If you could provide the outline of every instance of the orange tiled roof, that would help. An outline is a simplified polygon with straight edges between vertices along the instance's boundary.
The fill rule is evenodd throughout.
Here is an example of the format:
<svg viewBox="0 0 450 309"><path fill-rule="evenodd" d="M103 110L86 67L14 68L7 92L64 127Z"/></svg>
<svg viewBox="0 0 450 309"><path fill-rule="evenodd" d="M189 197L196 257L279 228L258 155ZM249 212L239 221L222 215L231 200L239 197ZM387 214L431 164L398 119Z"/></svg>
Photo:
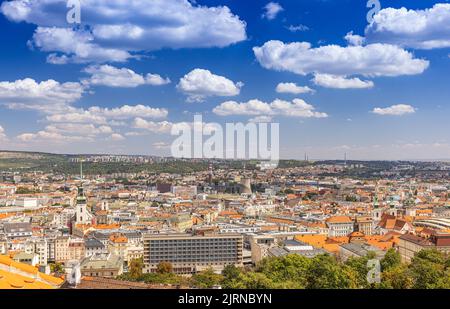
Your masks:
<svg viewBox="0 0 450 309"><path fill-rule="evenodd" d="M115 243L126 243L128 242L128 238L126 236L119 234L114 234L110 236L110 240Z"/></svg>
<svg viewBox="0 0 450 309"><path fill-rule="evenodd" d="M59 287L63 283L62 279L38 272L37 268L30 265L13 261L10 257L4 255L0 255L0 266L2 265L7 266L8 270L0 268L0 289L51 289ZM14 269L21 272L21 274L14 273ZM24 274L30 274L28 276Z"/></svg>
<svg viewBox="0 0 450 309"><path fill-rule="evenodd" d="M331 223L351 223L352 221L350 217L346 216L332 216L327 219L326 222Z"/></svg>
<svg viewBox="0 0 450 309"><path fill-rule="evenodd" d="M120 228L120 224L96 224L98 225L94 225L93 228L101 230L104 229L102 230L109 229L115 229Z"/></svg>

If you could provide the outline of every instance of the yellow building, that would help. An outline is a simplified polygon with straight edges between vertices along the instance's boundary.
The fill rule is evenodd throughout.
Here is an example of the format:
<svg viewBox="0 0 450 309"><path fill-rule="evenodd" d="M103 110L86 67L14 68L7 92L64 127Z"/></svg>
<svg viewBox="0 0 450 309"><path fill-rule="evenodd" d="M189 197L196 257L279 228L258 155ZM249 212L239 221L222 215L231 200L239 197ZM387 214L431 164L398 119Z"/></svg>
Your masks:
<svg viewBox="0 0 450 309"><path fill-rule="evenodd" d="M64 280L39 272L37 268L30 265L13 261L10 257L4 255L0 255L0 289L54 289L58 288L63 284Z"/></svg>

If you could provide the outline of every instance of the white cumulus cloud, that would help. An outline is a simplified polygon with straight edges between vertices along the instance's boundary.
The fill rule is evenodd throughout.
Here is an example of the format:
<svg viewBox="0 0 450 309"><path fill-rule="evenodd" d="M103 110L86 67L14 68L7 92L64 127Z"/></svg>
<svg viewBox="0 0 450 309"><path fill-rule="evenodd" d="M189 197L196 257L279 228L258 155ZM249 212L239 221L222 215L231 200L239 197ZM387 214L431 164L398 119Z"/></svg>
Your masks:
<svg viewBox="0 0 450 309"><path fill-rule="evenodd" d="M416 112L416 110L413 106L404 104L399 104L397 105L393 105L389 107L383 108L374 108L372 112L379 115L385 115L400 116L408 114L411 114Z"/></svg>
<svg viewBox="0 0 450 309"><path fill-rule="evenodd" d="M328 88L343 89L359 89L370 88L374 87L374 83L372 81L368 81L362 80L358 78L349 78L344 76L340 76L328 74L315 74L313 80L316 85Z"/></svg>
<svg viewBox="0 0 450 309"><path fill-rule="evenodd" d="M112 133L110 137L109 138L110 140L115 141L121 141L125 139L124 136L120 135L122 134L115 133L113 135Z"/></svg>
<svg viewBox="0 0 450 309"><path fill-rule="evenodd" d="M308 93L312 93L315 91L314 90L307 86L298 86L297 84L293 83L279 83L276 88L276 92L281 93L301 94Z"/></svg>
<svg viewBox="0 0 450 309"><path fill-rule="evenodd" d="M284 10L282 6L278 3L274 2L270 2L263 8L265 12L263 13L262 18L265 18L269 20L272 20L276 18L278 14Z"/></svg>
<svg viewBox="0 0 450 309"><path fill-rule="evenodd" d="M95 140L90 137L74 135L65 135L55 132L51 132L44 130L33 133L24 133L17 136L17 139L22 142L31 142L39 144L43 142L47 143L58 144L62 144L72 142L92 142Z"/></svg>
<svg viewBox="0 0 450 309"><path fill-rule="evenodd" d="M1 13L14 22L26 22L38 26L32 40L34 45L43 51L50 52L49 61L53 63L82 62L98 62L109 61L122 62L132 58L134 53L157 50L164 48L194 48L223 47L242 41L246 39L246 23L237 16L226 6L209 7L205 5L197 5L193 1L183 0L134 0L130 1L116 0L101 1L95 0L82 0L81 18L83 25L89 25L81 30L73 30L66 22L67 9L67 1L61 0L15 0L3 2L0 8Z"/></svg>
<svg viewBox="0 0 450 309"><path fill-rule="evenodd" d="M133 127L137 129L143 129L151 132L158 133L170 133L173 125L173 123L166 121L159 122L151 121L146 120L138 117L134 120Z"/></svg>
<svg viewBox="0 0 450 309"><path fill-rule="evenodd" d="M370 42L380 42L394 44L406 47L418 49L423 49L446 48L450 47L450 3L436 3L433 7L425 9L419 10L408 9L404 7L398 9L392 8L385 8L375 15L372 23L368 25L365 31L366 38Z"/></svg>
<svg viewBox="0 0 450 309"><path fill-rule="evenodd" d="M22 80L17 80L12 82L6 81L0 82L0 104L5 105L9 108L14 109L29 109L38 110L44 112L53 112L66 109L70 104L81 98L84 92L84 87L80 83L74 82L61 83L54 80L50 80L38 82L31 78L27 78Z"/></svg>
<svg viewBox="0 0 450 309"><path fill-rule="evenodd" d="M353 34L353 31L347 33L345 37L344 37L347 42L351 45L356 46L360 46L364 44L365 42L365 38L359 35Z"/></svg>
<svg viewBox="0 0 450 309"><path fill-rule="evenodd" d="M6 136L4 128L0 125L0 141L5 141L7 140L7 136Z"/></svg>
<svg viewBox="0 0 450 309"><path fill-rule="evenodd" d="M193 70L180 79L177 88L188 96L188 100L192 102L199 102L204 101L207 97L216 96L222 97L239 95L243 83L239 82L236 83L222 76L216 75L207 70L198 68Z"/></svg>
<svg viewBox="0 0 450 309"><path fill-rule="evenodd" d="M155 119L165 119L168 115L168 110L163 108L155 108L143 105L137 105L133 106L127 105L122 105L124 106L112 108L106 108L95 106L93 106L87 109L70 109L70 111L63 113L57 113L46 116L47 121L58 123L64 122L77 123L85 123L104 124L109 123L113 124L117 120L127 120L136 117Z"/></svg>
<svg viewBox="0 0 450 309"><path fill-rule="evenodd" d="M240 102L230 101L224 102L213 109L214 113L220 116L242 115L255 116L284 116L289 117L312 118L325 118L329 116L325 113L315 111L315 107L300 99L295 99L291 101L286 101L277 99L270 103L268 103L255 99L247 102L239 103Z"/></svg>
<svg viewBox="0 0 450 309"><path fill-rule="evenodd" d="M132 88L143 85L151 85L158 86L170 83L169 78L163 78L157 74L147 74L146 76L139 74L128 68L119 68L109 65L101 65L99 66L90 66L84 69L85 72L91 75L89 79L85 79L84 83L89 85L100 86L117 87Z"/></svg>
<svg viewBox="0 0 450 309"><path fill-rule="evenodd" d="M346 76L350 75L379 76L396 76L421 74L428 68L429 62L425 60L414 58L413 54L397 46L386 44L371 44L363 46L349 46L343 47L336 45L330 45L313 48L310 43L304 42L284 43L280 41L268 41L262 46L253 48L256 57L260 64L265 68L280 71L287 71L302 75L313 73L340 75Z"/></svg>

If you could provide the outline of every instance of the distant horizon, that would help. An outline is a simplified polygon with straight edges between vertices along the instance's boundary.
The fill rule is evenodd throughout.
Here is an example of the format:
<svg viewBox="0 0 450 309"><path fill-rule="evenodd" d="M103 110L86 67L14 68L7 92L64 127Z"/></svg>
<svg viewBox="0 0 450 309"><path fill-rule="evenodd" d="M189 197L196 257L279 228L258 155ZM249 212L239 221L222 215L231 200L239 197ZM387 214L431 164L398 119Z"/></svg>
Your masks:
<svg viewBox="0 0 450 309"><path fill-rule="evenodd" d="M231 161L266 161L268 160L252 159L232 159L210 158L177 158L170 156L147 154L135 154L113 153L64 153L50 152L38 151L6 150L0 149L0 153L21 153L36 154L55 155L80 157L87 156L112 156L145 157L166 158L182 160L208 160ZM308 158L307 162L308 161L321 161L356 162L413 162L434 163L439 162L446 163L450 162L450 159L357 159L347 158L347 160L343 159L335 158ZM305 159L287 158L281 158L280 161L306 161Z"/></svg>

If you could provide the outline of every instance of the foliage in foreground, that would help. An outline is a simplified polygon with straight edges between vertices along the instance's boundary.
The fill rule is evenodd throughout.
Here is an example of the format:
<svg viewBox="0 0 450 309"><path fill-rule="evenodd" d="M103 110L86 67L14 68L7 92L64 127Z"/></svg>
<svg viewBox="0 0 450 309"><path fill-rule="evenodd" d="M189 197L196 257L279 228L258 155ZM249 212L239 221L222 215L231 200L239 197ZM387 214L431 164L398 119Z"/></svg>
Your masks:
<svg viewBox="0 0 450 309"><path fill-rule="evenodd" d="M134 266L130 266L130 272L118 278L124 280L139 281L148 283L171 284L203 288L209 288L219 285L224 288L235 289L370 289L450 289L450 257L435 250L424 250L415 255L410 264L401 263L399 254L391 248L381 261L381 283L370 284L367 280L367 261L374 257L370 254L361 258L350 258L344 263L339 262L336 258L327 254L319 255L311 259L294 254L278 258L267 258L263 260L252 270L246 270L230 265L226 267L221 274L215 274L211 268L189 278L173 274L170 263L165 263L160 266L157 273L149 274L144 274L135 269L142 266L138 263Z"/></svg>

